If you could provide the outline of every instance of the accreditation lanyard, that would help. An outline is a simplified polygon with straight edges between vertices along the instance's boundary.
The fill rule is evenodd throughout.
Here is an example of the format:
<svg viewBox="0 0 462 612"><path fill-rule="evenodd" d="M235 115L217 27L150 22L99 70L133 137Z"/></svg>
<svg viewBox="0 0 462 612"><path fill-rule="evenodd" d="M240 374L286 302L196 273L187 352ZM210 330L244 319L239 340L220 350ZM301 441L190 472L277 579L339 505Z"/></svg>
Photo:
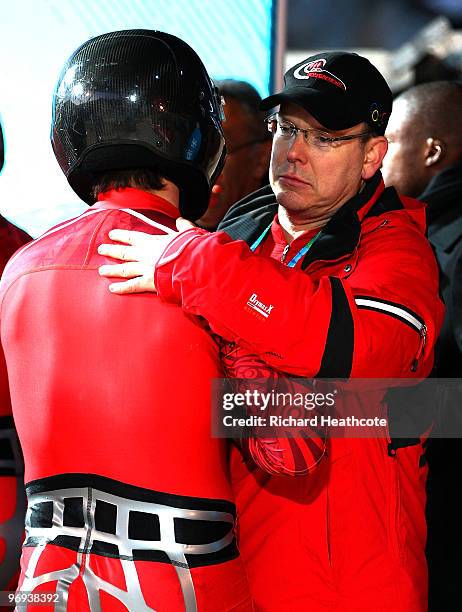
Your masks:
<svg viewBox="0 0 462 612"><path fill-rule="evenodd" d="M308 243L301 248L286 265L290 268L295 267L298 262L309 250L313 244L317 239L320 235L322 230L320 230L317 234L308 241ZM254 252L262 242L271 228L272 222L255 241L250 247L251 251ZM290 246L288 244L286 248Z"/></svg>

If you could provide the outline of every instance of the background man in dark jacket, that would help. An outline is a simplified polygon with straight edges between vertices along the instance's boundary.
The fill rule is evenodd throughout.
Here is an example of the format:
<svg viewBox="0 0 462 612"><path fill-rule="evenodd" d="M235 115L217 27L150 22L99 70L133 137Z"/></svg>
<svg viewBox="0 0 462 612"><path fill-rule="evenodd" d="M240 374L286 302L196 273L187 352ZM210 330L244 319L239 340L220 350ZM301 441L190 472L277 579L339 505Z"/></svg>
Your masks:
<svg viewBox="0 0 462 612"><path fill-rule="evenodd" d="M446 307L446 314L441 334L435 350L435 376L460 378L462 374L462 82L439 81L412 87L396 99L386 134L389 141L389 150L384 161L383 172L386 183L394 186L405 195L416 197L427 203L428 235L435 252L440 270L440 288ZM427 453L430 468L428 482L428 552L430 599L430 608L436 612L460 608L462 604L462 593L460 585L460 560L462 553L462 532L460 528L460 515L454 483L459 479L462 466L462 445L460 439L432 438ZM461 422L461 418L449 408L450 423Z"/></svg>
<svg viewBox="0 0 462 612"><path fill-rule="evenodd" d="M428 236L434 248L441 271L441 289L447 311L442 331L436 350L436 374L440 377L460 377L462 373L462 83L446 81L440 81L416 86L403 93L395 100L391 117L386 134L389 141L389 149L383 164L383 174L386 185L392 185L402 194L427 202Z"/></svg>

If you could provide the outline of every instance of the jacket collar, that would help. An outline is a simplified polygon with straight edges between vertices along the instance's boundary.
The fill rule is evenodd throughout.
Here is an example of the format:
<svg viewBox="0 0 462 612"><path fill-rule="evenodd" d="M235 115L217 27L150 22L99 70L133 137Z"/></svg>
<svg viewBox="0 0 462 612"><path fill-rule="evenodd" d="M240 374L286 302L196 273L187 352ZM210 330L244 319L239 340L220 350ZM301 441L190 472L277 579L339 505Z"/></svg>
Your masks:
<svg viewBox="0 0 462 612"><path fill-rule="evenodd" d="M314 260L334 260L353 252L359 241L361 230L361 221L367 216L374 216L390 210L395 210L403 206L393 188L384 189L381 174L379 170L375 175L367 181L363 189L340 208L325 226L320 236L306 255L301 266L303 270ZM240 239L252 244L273 219L278 207L274 194L269 185L248 196L232 207L217 229L226 231L234 240Z"/></svg>
<svg viewBox="0 0 462 612"><path fill-rule="evenodd" d="M460 200L462 196L462 162L456 165L445 169L433 178L419 198L428 204L428 234L432 243L438 248L449 252L457 242L461 240L462 232L462 215L460 211Z"/></svg>
<svg viewBox="0 0 462 612"><path fill-rule="evenodd" d="M98 200L93 206L93 208L113 209L130 208L130 209L147 211L147 210L159 212L171 218L175 219L180 216L179 210L164 198L139 189L129 187L121 189L112 189L98 195Z"/></svg>
<svg viewBox="0 0 462 612"><path fill-rule="evenodd" d="M319 259L328 260L335 260L354 251L359 241L361 230L361 221L371 210L384 188L380 173L376 173L365 185L361 191L343 205L324 227L320 236L305 257L301 267L305 269L311 262Z"/></svg>
<svg viewBox="0 0 462 612"><path fill-rule="evenodd" d="M462 190L462 161L455 165L447 168L432 178L423 192L418 199L428 204L428 215L430 223L437 222L440 217L444 215L457 204L459 206Z"/></svg>

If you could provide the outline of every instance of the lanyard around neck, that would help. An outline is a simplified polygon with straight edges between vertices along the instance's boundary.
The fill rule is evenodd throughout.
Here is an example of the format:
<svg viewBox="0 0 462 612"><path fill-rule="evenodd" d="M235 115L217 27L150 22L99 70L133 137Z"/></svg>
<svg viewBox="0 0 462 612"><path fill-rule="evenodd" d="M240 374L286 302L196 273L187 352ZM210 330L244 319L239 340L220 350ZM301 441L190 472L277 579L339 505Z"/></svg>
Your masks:
<svg viewBox="0 0 462 612"><path fill-rule="evenodd" d="M287 267L292 268L296 265L301 258L306 254L317 239L321 235L322 229L317 234L310 239L293 257L286 265ZM254 252L262 242L271 228L272 222L269 225L255 241L250 247L251 251Z"/></svg>

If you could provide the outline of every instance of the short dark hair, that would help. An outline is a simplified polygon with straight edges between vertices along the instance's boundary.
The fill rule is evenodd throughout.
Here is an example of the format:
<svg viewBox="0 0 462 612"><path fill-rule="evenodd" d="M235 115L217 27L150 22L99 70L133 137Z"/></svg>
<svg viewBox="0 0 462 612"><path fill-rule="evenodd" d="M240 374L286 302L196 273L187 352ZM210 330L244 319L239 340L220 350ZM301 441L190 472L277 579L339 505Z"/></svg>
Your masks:
<svg viewBox="0 0 462 612"><path fill-rule="evenodd" d="M98 195L112 189L118 190L128 187L132 187L144 190L162 190L165 186L164 177L157 168L142 168L140 169L118 170L103 172L95 176L95 178L92 190L93 196L96 199Z"/></svg>
<svg viewBox="0 0 462 612"><path fill-rule="evenodd" d="M216 80L215 83L219 89L221 94L226 98L233 98L240 102L241 104L246 106L250 114L257 115L261 113L259 106L261 99L261 97L256 90L249 82L231 79L225 79L223 80Z"/></svg>
<svg viewBox="0 0 462 612"><path fill-rule="evenodd" d="M272 136L268 131L264 121L266 114L260 110L259 106L262 99L256 89L249 83L245 81L230 79L216 80L215 83L224 99L234 99L240 106L244 112L247 120L247 128L250 134L251 138L257 141L270 140Z"/></svg>

